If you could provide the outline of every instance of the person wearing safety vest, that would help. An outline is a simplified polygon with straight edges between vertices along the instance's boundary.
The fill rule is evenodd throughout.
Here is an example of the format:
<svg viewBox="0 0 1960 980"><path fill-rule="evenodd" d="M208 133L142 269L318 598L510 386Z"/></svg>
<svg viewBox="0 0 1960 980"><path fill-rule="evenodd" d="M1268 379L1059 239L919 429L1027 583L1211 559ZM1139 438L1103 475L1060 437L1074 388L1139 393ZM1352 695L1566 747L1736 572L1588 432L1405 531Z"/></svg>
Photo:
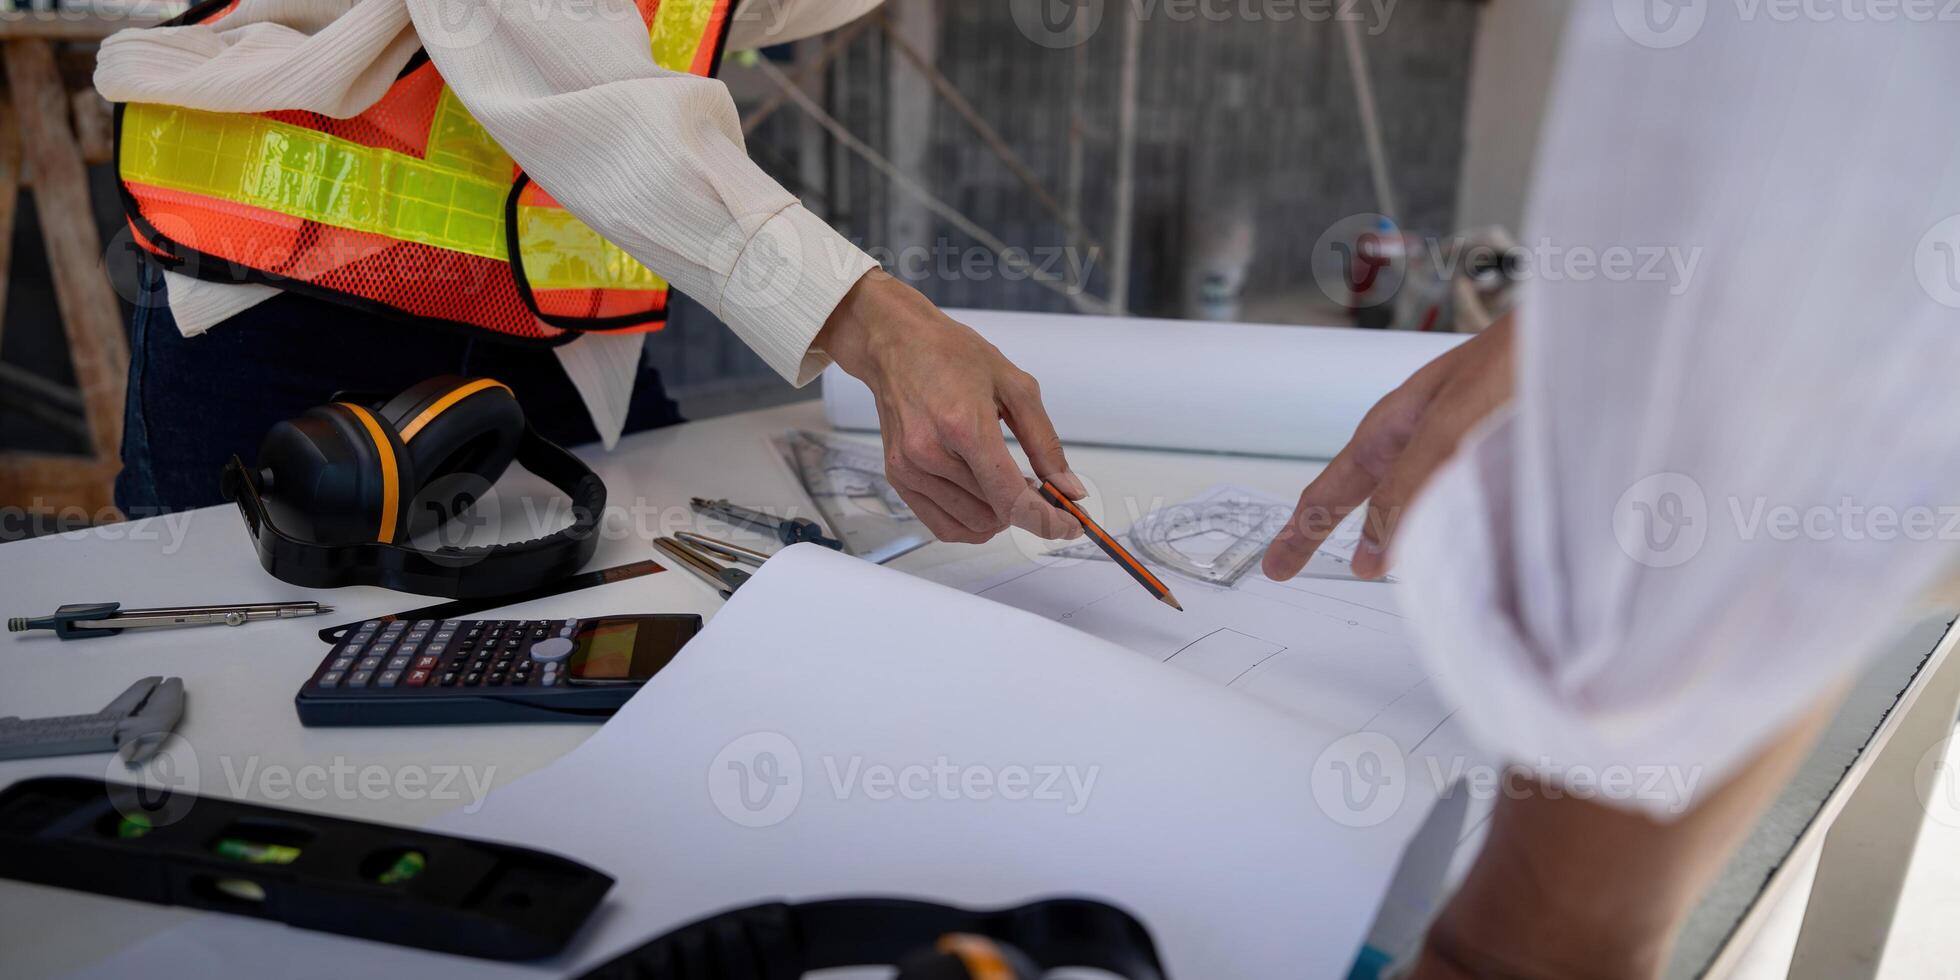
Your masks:
<svg viewBox="0 0 1960 980"><path fill-rule="evenodd" d="M1022 443L1034 472L1081 496L1033 379L817 218L748 158L732 98L713 76L724 53L827 31L866 13L878 0L577 0L574 9L527 0L207 0L168 26L119 32L103 43L94 82L117 107L117 164L131 250L141 257L118 506L133 515L218 503L221 465L234 453L249 457L267 429L344 389L400 390L436 374L490 375L508 382L543 433L568 444L679 421L654 372L640 365L680 293L715 314L788 381L805 385L833 360L876 392L891 482L940 539L979 543L1013 524L1050 536L1080 533L1074 521L1032 492L999 427L1004 420Z"/></svg>

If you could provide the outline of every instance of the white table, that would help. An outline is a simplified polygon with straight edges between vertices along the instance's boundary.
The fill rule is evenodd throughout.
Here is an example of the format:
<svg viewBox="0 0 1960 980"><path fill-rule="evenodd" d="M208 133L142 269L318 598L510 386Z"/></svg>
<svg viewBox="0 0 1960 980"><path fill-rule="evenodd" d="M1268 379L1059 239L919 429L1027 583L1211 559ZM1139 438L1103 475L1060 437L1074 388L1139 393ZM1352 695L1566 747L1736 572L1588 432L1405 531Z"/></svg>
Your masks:
<svg viewBox="0 0 1960 980"><path fill-rule="evenodd" d="M189 702L179 733L195 754L201 792L367 820L418 824L463 802L361 794L356 774L344 778L357 792L335 796L328 771L325 798L305 799L266 773L316 767L473 767L499 786L551 762L582 742L596 725L562 724L404 728L303 728L294 713L292 696L326 653L314 634L319 628L436 602L369 587L314 594L277 581L261 570L236 508L226 507L0 546L5 615L45 615L63 602L112 601L148 606L315 597L338 606L329 617L143 633L64 643L45 633L0 636L0 717L94 712L141 676L183 677ZM654 557L651 536L694 528L710 531L687 507L691 496L723 497L753 506L794 507L801 496L766 440L792 428L824 429L820 406L808 402L629 436L610 455L594 448L580 452L608 484L610 522L592 568ZM192 913L12 882L0 882L0 975L41 976L87 963L182 921ZM1195 494L1218 482L1236 482L1290 495L1318 470L1317 463L1084 448L1071 453L1072 462L1105 497L1132 493L1143 510ZM673 568L659 574L509 609L510 617L539 618L646 612L715 612L722 603L700 580ZM0 786L36 775L69 774L101 778L114 762L106 755L0 762ZM986 547L934 544L894 563L910 569L990 553L1011 561L1015 546L1005 537ZM500 516L506 528L525 525L525 507L507 491L532 487L543 504L557 497L525 473L499 485ZM772 549L776 543L751 534L743 540Z"/></svg>
<svg viewBox="0 0 1960 980"><path fill-rule="evenodd" d="M494 787L548 764L579 744L597 726L568 724L310 730L299 725L290 699L326 652L314 634L321 627L424 605L429 601L369 587L316 595L275 581L260 568L236 509L228 507L10 544L0 549L5 615L42 615L67 602L110 601L149 606L312 597L332 602L339 611L321 619L139 633L92 641L61 642L44 633L0 637L0 717L94 712L143 675L184 678L189 704L174 753L193 752L200 792L360 819L418 824L470 800L420 798L427 790L363 792L357 770L376 766L389 773L463 767ZM610 488L609 523L592 568L655 557L650 537L692 528L711 530L687 508L691 496L723 497L756 506L795 507L801 495L765 441L789 429L825 427L818 404L801 403L631 436L614 452L582 451ZM95 961L183 921L193 913L12 882L0 882L0 975L46 976ZM1306 461L1078 447L1070 457L1118 529L1134 514L1190 497L1218 483L1235 483L1290 498L1320 467ZM538 618L645 612L715 612L721 602L696 578L672 571L500 611L499 616ZM0 786L36 775L114 775L108 755L0 762ZM1016 541L1006 536L984 547L935 544L893 563L911 571L951 561L1017 560ZM535 535L519 493L553 497L539 482L521 473L500 484L499 513L506 532ZM279 774L323 773L290 786ZM335 768L347 775L336 793Z"/></svg>

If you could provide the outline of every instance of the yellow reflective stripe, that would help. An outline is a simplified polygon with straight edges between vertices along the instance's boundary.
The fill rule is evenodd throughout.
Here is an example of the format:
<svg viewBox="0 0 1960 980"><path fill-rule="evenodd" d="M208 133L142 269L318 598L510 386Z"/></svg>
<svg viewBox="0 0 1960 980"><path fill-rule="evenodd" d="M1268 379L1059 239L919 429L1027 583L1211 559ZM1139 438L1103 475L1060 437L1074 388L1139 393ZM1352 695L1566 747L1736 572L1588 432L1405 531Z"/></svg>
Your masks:
<svg viewBox="0 0 1960 980"><path fill-rule="evenodd" d="M507 262L503 204L510 190L513 162L446 86L438 96L424 159L256 116L133 103L123 111L122 179L245 205L336 227ZM660 277L562 209L519 206L519 234L527 280L534 289L660 290L667 286ZM672 71L691 72L705 47L718 39L707 36L720 0L660 0L648 32L654 61Z"/></svg>
<svg viewBox="0 0 1960 980"><path fill-rule="evenodd" d="M564 209L519 206L519 229L525 276L534 289L603 288L637 290L665 289L668 283Z"/></svg>
<svg viewBox="0 0 1960 980"><path fill-rule="evenodd" d="M507 262L503 205L512 181L507 166L495 180L459 171L390 150L368 146L259 116L134 103L125 107L122 179L246 205L328 225ZM666 285L659 277L561 208L519 207L520 229L527 278L534 289L661 289Z"/></svg>
<svg viewBox="0 0 1960 980"><path fill-rule="evenodd" d="M506 184L513 178L513 161L466 109L450 88L444 86L438 96L424 157L432 165Z"/></svg>
<svg viewBox="0 0 1960 980"><path fill-rule="evenodd" d="M494 181L445 168L389 150L363 145L260 116L131 103L124 109L123 179L266 209L335 227L367 232L494 259L504 259L503 206L510 180Z"/></svg>
<svg viewBox="0 0 1960 980"><path fill-rule="evenodd" d="M711 43L716 39L704 37L717 5L717 0L661 0L650 28L650 36L653 58L658 65L671 71L690 72L703 44Z"/></svg>

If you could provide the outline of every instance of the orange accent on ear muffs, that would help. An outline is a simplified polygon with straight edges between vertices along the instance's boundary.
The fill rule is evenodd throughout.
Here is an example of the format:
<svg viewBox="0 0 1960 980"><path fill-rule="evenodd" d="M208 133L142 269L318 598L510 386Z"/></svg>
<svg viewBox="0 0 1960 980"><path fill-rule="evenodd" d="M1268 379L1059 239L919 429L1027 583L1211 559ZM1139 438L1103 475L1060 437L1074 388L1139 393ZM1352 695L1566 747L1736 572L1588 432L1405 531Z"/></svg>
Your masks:
<svg viewBox="0 0 1960 980"><path fill-rule="evenodd" d="M399 463L389 440L380 423L367 408L347 402L335 403L351 412L363 425L375 445L379 459L383 490L382 506L376 540L383 543L394 543L399 512L400 486Z"/></svg>
<svg viewBox="0 0 1960 980"><path fill-rule="evenodd" d="M400 437L404 443L411 440L429 423L442 413L464 399L481 391L493 388L511 392L507 385L493 379L479 379L457 387L436 401L400 429Z"/></svg>
<svg viewBox="0 0 1960 980"><path fill-rule="evenodd" d="M972 980L1018 980L1019 974L1010 964L995 942L985 937L969 934L948 934L940 938L936 944L938 950L958 957Z"/></svg>

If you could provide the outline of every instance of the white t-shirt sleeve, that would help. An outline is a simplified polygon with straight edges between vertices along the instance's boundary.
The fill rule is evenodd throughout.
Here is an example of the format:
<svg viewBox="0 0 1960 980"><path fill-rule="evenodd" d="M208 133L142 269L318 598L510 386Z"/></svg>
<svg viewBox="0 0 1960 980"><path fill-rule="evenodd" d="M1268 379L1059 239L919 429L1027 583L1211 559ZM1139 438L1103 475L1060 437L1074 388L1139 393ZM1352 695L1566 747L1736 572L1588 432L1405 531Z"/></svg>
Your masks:
<svg viewBox="0 0 1960 980"><path fill-rule="evenodd" d="M1767 7L1708 3L1698 26L1616 22L1616 4L1585 4L1573 12L1537 161L1523 240L1532 277L1520 297L1517 402L1475 435L1418 499L1395 547L1423 657L1475 737L1525 765L1671 768L1675 780L1615 802L1669 816L1690 803L1666 786L1713 786L1880 647L1910 603L1960 555L1960 134L1951 108L1960 89L1960 23L1909 21L1777 21Z"/></svg>

